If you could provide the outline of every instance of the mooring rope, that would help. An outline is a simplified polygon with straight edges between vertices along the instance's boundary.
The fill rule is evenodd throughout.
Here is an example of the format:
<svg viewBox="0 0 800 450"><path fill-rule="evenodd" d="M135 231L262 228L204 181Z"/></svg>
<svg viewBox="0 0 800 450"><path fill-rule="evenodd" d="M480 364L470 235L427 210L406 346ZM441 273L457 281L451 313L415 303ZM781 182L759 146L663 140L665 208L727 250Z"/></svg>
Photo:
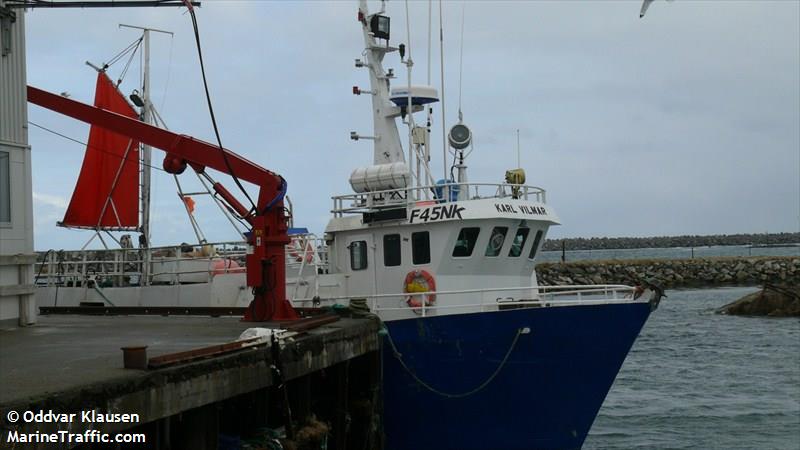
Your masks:
<svg viewBox="0 0 800 450"><path fill-rule="evenodd" d="M489 385L499 374L505 366L521 335L530 332L524 328L518 328L516 334L508 350L498 366L495 370L486 380L476 387L468 391L462 393L454 394L441 391L433 387L419 378L406 364L402 359L402 355L398 350L386 326L384 325L385 332L395 357L407 373L419 384L423 387L432 392L443 397L450 398L462 398L467 397L479 392Z"/></svg>

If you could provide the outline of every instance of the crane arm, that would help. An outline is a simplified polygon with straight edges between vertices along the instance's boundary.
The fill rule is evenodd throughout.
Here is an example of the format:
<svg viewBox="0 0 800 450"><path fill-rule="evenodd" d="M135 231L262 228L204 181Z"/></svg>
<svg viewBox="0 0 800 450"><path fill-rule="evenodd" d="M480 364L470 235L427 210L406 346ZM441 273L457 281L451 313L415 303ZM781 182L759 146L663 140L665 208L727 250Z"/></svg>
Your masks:
<svg viewBox="0 0 800 450"><path fill-rule="evenodd" d="M283 200L287 185L281 176L260 166L233 152L194 138L176 133L100 108L82 103L33 87L28 85L27 92L29 102L68 116L131 138L150 146L165 151L164 169L169 173L180 174L188 165L201 174L207 167L231 175L259 186L259 194L255 210L248 210L226 189L219 183L214 184L215 191L253 227L247 241L251 249L246 257L247 285L253 288L254 297L244 319L253 321L294 319L298 316L285 297L285 245L289 243L287 221L284 213Z"/></svg>
<svg viewBox="0 0 800 450"><path fill-rule="evenodd" d="M188 161L200 173L207 167L232 175L256 185L261 188L257 207L262 212L273 199L281 194L283 181L282 177L239 155L226 149L220 150L219 146L185 135L179 134L112 112L60 96L28 85L27 92L29 102L91 124L95 124L116 133L135 138L145 144L165 151L168 155L164 162L165 170L171 173L181 173ZM231 166L229 171L225 158Z"/></svg>

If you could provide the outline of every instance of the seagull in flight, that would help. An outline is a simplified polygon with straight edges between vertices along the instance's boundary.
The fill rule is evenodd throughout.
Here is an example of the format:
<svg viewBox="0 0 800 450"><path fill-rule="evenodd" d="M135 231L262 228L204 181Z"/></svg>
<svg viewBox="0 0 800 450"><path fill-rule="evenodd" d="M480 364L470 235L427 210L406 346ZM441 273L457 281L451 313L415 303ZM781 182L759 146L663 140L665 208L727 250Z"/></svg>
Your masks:
<svg viewBox="0 0 800 450"><path fill-rule="evenodd" d="M640 18L643 18L646 12L653 0L644 0L640 11Z"/></svg>
<svg viewBox="0 0 800 450"><path fill-rule="evenodd" d="M644 0L640 11L640 18L643 18L646 12L650 5L654 0ZM669 1L673 1L671 0L666 0Z"/></svg>

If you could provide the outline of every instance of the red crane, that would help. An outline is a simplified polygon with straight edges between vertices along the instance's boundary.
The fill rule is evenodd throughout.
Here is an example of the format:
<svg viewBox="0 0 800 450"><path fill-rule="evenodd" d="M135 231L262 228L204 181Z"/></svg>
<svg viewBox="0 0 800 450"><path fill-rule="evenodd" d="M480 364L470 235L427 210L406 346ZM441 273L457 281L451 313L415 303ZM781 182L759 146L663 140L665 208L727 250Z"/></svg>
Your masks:
<svg viewBox="0 0 800 450"><path fill-rule="evenodd" d="M180 174L189 166L199 173L211 168L257 185L259 189L258 199L254 209L245 208L224 186L217 182L213 186L216 193L244 220L252 227L248 239L248 253L246 257L247 285L252 288L254 297L247 309L243 321L296 320L299 316L286 298L285 267L285 245L289 243L287 220L284 211L283 199L286 192L286 183L282 177L230 151L186 135L177 134L131 118L60 96L28 85L27 94L29 102L87 123L96 125L167 152L162 166L167 173Z"/></svg>

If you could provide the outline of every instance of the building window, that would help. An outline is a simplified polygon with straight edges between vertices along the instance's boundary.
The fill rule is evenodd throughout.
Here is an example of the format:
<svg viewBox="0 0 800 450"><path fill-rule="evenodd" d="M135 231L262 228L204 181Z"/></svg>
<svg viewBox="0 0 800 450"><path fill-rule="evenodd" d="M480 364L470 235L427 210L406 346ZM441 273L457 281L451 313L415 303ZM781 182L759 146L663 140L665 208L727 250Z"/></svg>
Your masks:
<svg viewBox="0 0 800 450"><path fill-rule="evenodd" d="M0 152L0 224L9 224L11 221L11 209L10 205L11 201L11 195L10 191L11 186L10 179L10 157L8 152Z"/></svg>
<svg viewBox="0 0 800 450"><path fill-rule="evenodd" d="M520 227L517 231L508 254L509 257L519 257L522 253L524 247L530 230L526 227Z"/></svg>
<svg viewBox="0 0 800 450"><path fill-rule="evenodd" d="M401 265L401 239L399 234L391 234L389 235L384 235L383 238L384 265L387 267L397 266Z"/></svg>
<svg viewBox="0 0 800 450"><path fill-rule="evenodd" d="M413 264L426 264L430 263L430 245L429 232L425 231L426 232L418 232L412 233L412 256Z"/></svg>
<svg viewBox="0 0 800 450"><path fill-rule="evenodd" d="M460 231L455 244L452 255L454 257L467 257L471 256L479 235L480 228L476 227L470 227L468 228L462 228Z"/></svg>
<svg viewBox="0 0 800 450"><path fill-rule="evenodd" d="M367 246L366 241L357 241L351 242L350 247L350 254L351 270L363 270L367 268Z"/></svg>
<svg viewBox="0 0 800 450"><path fill-rule="evenodd" d="M494 257L498 256L503 246L504 240L508 230L508 227L494 227L490 235L489 241L486 248L485 256Z"/></svg>
<svg viewBox="0 0 800 450"><path fill-rule="evenodd" d="M536 255L537 251L543 235L543 231L542 230L538 230L535 237L530 253L528 258L530 259L534 259Z"/></svg>

